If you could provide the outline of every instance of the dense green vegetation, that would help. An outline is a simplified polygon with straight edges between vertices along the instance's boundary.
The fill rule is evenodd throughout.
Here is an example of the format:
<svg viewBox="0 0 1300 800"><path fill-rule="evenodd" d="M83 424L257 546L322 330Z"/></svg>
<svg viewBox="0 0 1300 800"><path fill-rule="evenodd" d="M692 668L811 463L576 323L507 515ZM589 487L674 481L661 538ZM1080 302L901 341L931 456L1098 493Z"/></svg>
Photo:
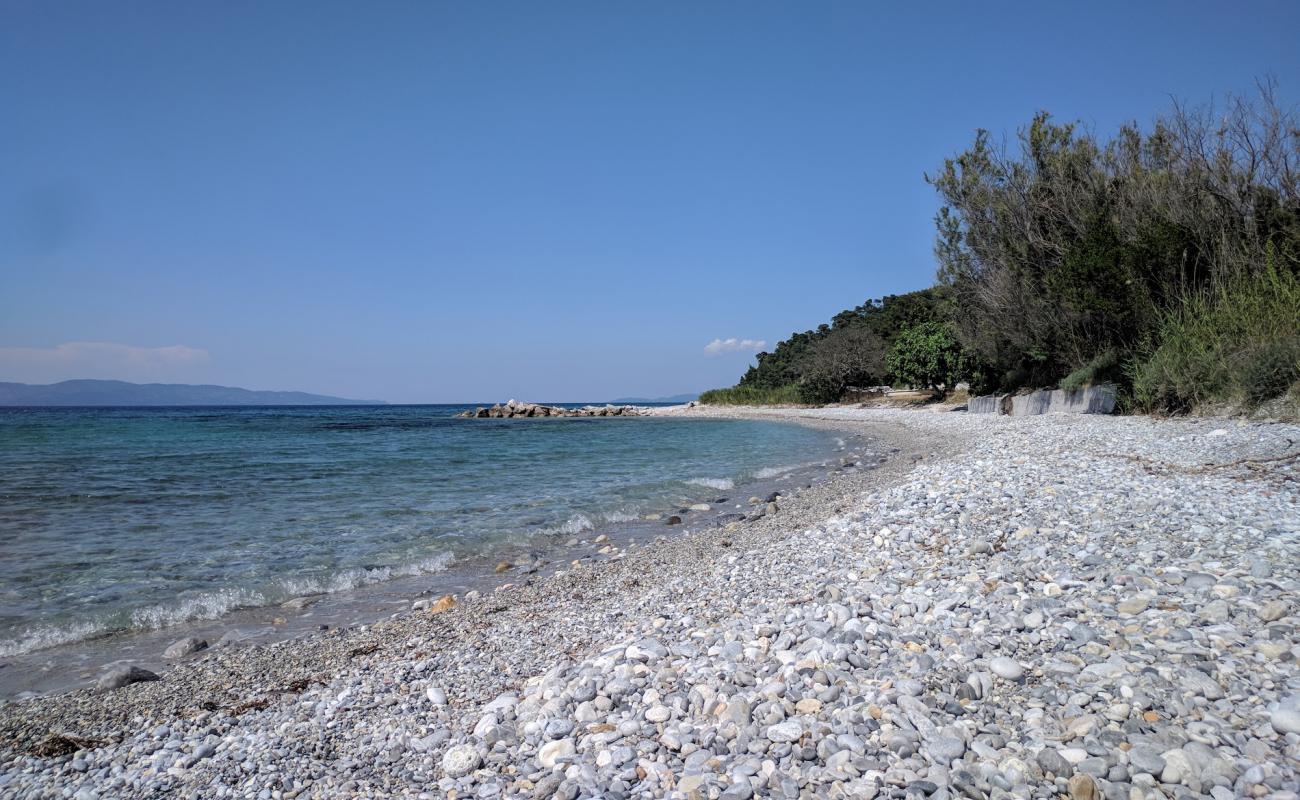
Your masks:
<svg viewBox="0 0 1300 800"><path fill-rule="evenodd" d="M1141 407L1186 410L1200 406L1226 405L1249 408L1269 400L1289 395L1292 409L1300 408L1300 295L1300 275L1271 266L1258 276L1238 276L1212 292L1193 295L1164 316L1158 334L1130 367L1134 397Z"/></svg>
<svg viewBox="0 0 1300 800"><path fill-rule="evenodd" d="M969 377L969 358L949 327L939 322L930 321L906 329L897 338L890 349L886 362L889 374L899 381L920 388L930 388L951 387L963 379Z"/></svg>
<svg viewBox="0 0 1300 800"><path fill-rule="evenodd" d="M1284 296L1262 301L1300 269L1300 133L1293 115L1280 109L1267 85L1256 103L1231 99L1225 108L1175 109L1144 132L1135 125L1124 126L1109 142L1040 113L1019 135L1015 148L994 148L983 131L967 151L948 161L931 181L945 203L937 217L940 281L954 291L954 325L960 340L986 367L986 388L1008 390L1100 379L1119 379L1142 409L1182 410L1210 402L1258 402L1277 388L1249 390L1223 376L1217 361L1228 355L1242 375L1289 374L1275 363L1291 351L1274 337L1300 328L1300 306ZM1233 349L1213 337L1250 334L1252 346Z"/></svg>
<svg viewBox="0 0 1300 800"><path fill-rule="evenodd" d="M714 405L787 405L800 404L804 402L799 393L797 386L793 384L774 388L767 388L748 386L737 386L732 388L708 390L699 396L699 402Z"/></svg>
<svg viewBox="0 0 1300 800"><path fill-rule="evenodd" d="M847 387L885 383L943 387L967 379L977 393L1116 381L1135 408L1180 411L1218 403L1250 407L1282 395L1300 401L1300 123L1275 101L1272 84L1264 84L1256 101L1231 97L1225 106L1194 109L1176 106L1146 130L1129 123L1109 139L1039 112L1010 144L995 145L986 131L978 132L971 146L927 178L943 201L936 218L939 285L919 292L883 298L840 313L830 323L782 341L743 376L737 388L794 391L805 403L834 402Z"/></svg>
<svg viewBox="0 0 1300 800"><path fill-rule="evenodd" d="M794 393L798 403L823 403L837 401L846 388L879 385L888 378L886 359L895 340L911 327L949 317L949 291L942 286L873 300L836 314L830 323L802 333L795 333L777 345L772 353L758 353L757 364L748 370L735 388L766 391L781 390L783 399ZM701 396L702 402L717 402Z"/></svg>

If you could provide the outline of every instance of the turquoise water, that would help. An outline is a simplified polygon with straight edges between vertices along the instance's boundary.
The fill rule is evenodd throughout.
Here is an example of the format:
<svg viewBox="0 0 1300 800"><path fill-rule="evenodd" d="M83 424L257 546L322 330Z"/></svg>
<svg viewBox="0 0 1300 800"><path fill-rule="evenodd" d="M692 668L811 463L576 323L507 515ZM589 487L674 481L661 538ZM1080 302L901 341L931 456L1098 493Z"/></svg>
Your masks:
<svg viewBox="0 0 1300 800"><path fill-rule="evenodd" d="M14 655L121 630L155 629L308 594L342 591L405 576L434 574L459 561L513 548L537 548L625 520L726 494L735 485L825 458L836 445L835 434L794 425L752 421L662 418L497 420L454 419L463 406L382 407L98 409L0 409L0 655Z"/></svg>

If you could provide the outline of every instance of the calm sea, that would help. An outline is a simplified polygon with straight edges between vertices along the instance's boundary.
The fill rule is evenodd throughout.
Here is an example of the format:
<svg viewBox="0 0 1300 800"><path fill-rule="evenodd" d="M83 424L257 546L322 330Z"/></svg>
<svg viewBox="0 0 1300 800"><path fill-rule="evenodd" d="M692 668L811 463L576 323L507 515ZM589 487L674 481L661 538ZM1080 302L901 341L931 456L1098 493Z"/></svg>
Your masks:
<svg viewBox="0 0 1300 800"><path fill-rule="evenodd" d="M496 420L454 419L463 406L118 409L0 409L0 655L14 655L122 630L159 628L315 593L344 591L401 577L436 573L459 561L519 547L537 548L615 523L727 494L734 486L826 458L838 443L833 433L772 422L664 418Z"/></svg>

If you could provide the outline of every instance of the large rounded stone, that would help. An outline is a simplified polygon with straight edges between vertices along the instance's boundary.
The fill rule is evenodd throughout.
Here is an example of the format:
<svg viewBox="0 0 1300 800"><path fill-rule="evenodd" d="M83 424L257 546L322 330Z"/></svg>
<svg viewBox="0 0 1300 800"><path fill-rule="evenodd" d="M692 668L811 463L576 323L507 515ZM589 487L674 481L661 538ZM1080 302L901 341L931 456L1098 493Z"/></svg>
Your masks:
<svg viewBox="0 0 1300 800"><path fill-rule="evenodd" d="M784 743L797 741L803 734L802 726L797 722L791 720L768 727L766 735L771 742Z"/></svg>
<svg viewBox="0 0 1300 800"><path fill-rule="evenodd" d="M647 720L653 723L661 723L666 721L671 718L672 712L668 707L661 705L654 705L645 712L645 716Z"/></svg>
<svg viewBox="0 0 1300 800"><path fill-rule="evenodd" d="M996 675L1007 680L1017 681L1024 676L1024 669L1019 663L1012 659L1007 657L996 657L990 663L990 670Z"/></svg>
<svg viewBox="0 0 1300 800"><path fill-rule="evenodd" d="M560 759L572 756L576 753L576 747L573 739L567 738L548 742L539 749L537 759L538 764L545 769L553 769Z"/></svg>
<svg viewBox="0 0 1300 800"><path fill-rule="evenodd" d="M156 681L161 680L160 676L148 670L133 665L114 668L102 675L98 682L98 688L105 691L118 689L128 685L140 682Z"/></svg>
<svg viewBox="0 0 1300 800"><path fill-rule="evenodd" d="M1270 713L1270 722L1274 730L1280 734L1293 733L1300 734L1300 711L1285 709L1278 709Z"/></svg>
<svg viewBox="0 0 1300 800"><path fill-rule="evenodd" d="M190 636L179 640L167 647L162 656L168 660L178 660L208 647L207 641L199 638Z"/></svg>
<svg viewBox="0 0 1300 800"><path fill-rule="evenodd" d="M1093 777L1083 774L1076 774L1068 781L1068 794L1071 800L1099 800L1101 793L1097 784Z"/></svg>
<svg viewBox="0 0 1300 800"><path fill-rule="evenodd" d="M1045 772L1060 776L1065 776L1071 774L1073 770L1070 764L1056 749L1046 748L1038 752L1035 759L1040 768Z"/></svg>
<svg viewBox="0 0 1300 800"><path fill-rule="evenodd" d="M456 778L464 776L478 767L481 762L481 757L474 746L465 744L453 747L446 751L442 760L442 767L445 774L450 777Z"/></svg>
<svg viewBox="0 0 1300 800"><path fill-rule="evenodd" d="M938 736L927 742L922 749L924 753L937 763L946 767L954 760L960 758L965 754L966 746L962 740L955 737L943 736Z"/></svg>

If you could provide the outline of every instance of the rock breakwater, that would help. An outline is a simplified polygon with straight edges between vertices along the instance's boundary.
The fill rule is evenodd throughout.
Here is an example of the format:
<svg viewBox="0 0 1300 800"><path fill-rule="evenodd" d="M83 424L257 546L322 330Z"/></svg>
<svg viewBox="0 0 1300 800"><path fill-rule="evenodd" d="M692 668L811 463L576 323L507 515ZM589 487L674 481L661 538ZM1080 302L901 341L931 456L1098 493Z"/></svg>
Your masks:
<svg viewBox="0 0 1300 800"><path fill-rule="evenodd" d="M578 408L571 408L522 402L512 399L504 404L496 404L490 407L481 407L456 414L463 418L526 418L549 417L603 417L642 416L645 410L637 406L625 405L586 406Z"/></svg>

